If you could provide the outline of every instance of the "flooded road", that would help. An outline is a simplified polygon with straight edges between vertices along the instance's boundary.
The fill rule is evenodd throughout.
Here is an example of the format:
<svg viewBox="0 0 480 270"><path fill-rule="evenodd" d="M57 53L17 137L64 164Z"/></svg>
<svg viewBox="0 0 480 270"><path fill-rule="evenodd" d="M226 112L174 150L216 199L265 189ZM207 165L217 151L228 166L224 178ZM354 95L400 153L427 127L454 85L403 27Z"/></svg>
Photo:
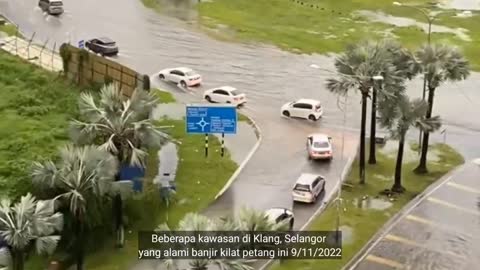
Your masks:
<svg viewBox="0 0 480 270"><path fill-rule="evenodd" d="M442 184L435 188L417 203L377 241L357 265L349 270L373 270L396 269L428 270L443 269L448 270L452 269L465 270L477 269L480 262L480 248L478 244L480 239L480 182L478 181L480 173L480 166L471 161L454 174L444 180Z"/></svg>
<svg viewBox="0 0 480 270"><path fill-rule="evenodd" d="M359 120L359 99L353 96L349 102L344 130L343 114L337 107L337 97L325 90L324 83L330 73L309 67L313 64L325 69L333 70L333 61L330 57L315 55L311 56L291 54L271 47L235 44L212 40L204 34L191 31L190 27L174 19L161 16L143 7L139 0L85 0L81 1L64 0L66 13L59 18L44 15L36 6L36 0L0 0L0 9L10 19L19 25L21 30L28 36L35 32L37 42L48 42L49 47L69 40L74 45L80 40L101 36L107 36L117 41L120 48L120 55L114 59L143 73L152 75L152 85L161 87L175 94L176 98L185 103L200 103L203 90L222 85L231 85L246 93L249 103L240 111L253 117L262 130L263 141L260 147L231 188L212 205L206 212L220 214L235 210L244 205L263 210L272 207L293 207L296 218L295 228L301 228L323 202L319 200L316 205L293 205L290 192L296 178L303 172L323 174L327 179L327 200L336 184L347 160L354 155L357 143ZM447 142L459 148L468 159L480 156L480 117L480 92L478 88L479 74L474 73L468 81L455 84L447 84L437 89L433 114L440 114L447 125ZM319 99L323 102L324 118L315 123L306 121L281 118L280 107L285 103L302 97ZM200 72L204 78L204 85L186 92L173 85L162 83L155 76L160 69L177 66L188 66ZM333 137L335 157L332 163L311 162L305 156L305 137L312 132L328 133ZM421 96L422 85L420 79L411 83L409 93L414 96ZM344 159L340 158L340 146L345 135L345 148ZM444 136L438 133L435 140L442 141Z"/></svg>

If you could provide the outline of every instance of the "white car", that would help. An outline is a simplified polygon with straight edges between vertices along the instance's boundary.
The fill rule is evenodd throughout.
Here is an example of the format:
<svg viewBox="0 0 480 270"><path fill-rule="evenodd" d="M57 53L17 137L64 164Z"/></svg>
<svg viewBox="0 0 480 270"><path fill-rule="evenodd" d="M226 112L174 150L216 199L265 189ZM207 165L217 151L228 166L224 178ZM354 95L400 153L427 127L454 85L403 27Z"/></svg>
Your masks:
<svg viewBox="0 0 480 270"><path fill-rule="evenodd" d="M303 118L315 121L321 118L323 114L323 112L320 101L315 100L311 99L299 99L299 100L292 102L287 103L282 106L281 111L281 115L288 117L294 117Z"/></svg>
<svg viewBox="0 0 480 270"><path fill-rule="evenodd" d="M159 72L159 77L160 79L176 83L176 84L180 84L183 88L193 86L200 85L202 81L202 77L198 73L193 70L189 68L183 67L177 67L179 68L164 69Z"/></svg>
<svg viewBox="0 0 480 270"><path fill-rule="evenodd" d="M217 88L211 89L204 92L204 99L210 102L223 103L234 104L238 106L244 104L246 101L246 96L244 93L240 93L236 88L228 86L223 86Z"/></svg>
<svg viewBox="0 0 480 270"><path fill-rule="evenodd" d="M320 175L316 175L312 174L304 173L297 179L292 192L293 196L293 200L299 202L311 203L315 203L318 197L321 193L325 191L325 186L326 182L324 177Z"/></svg>
<svg viewBox="0 0 480 270"><path fill-rule="evenodd" d="M277 207L269 209L265 213L265 214L268 220L274 223L278 224L283 222L289 224L289 229L291 230L293 229L294 221L294 215L292 211L288 209L284 208Z"/></svg>
<svg viewBox="0 0 480 270"><path fill-rule="evenodd" d="M308 156L311 159L326 159L331 160L333 159L333 155L332 138L325 134L317 133L308 135L306 145Z"/></svg>

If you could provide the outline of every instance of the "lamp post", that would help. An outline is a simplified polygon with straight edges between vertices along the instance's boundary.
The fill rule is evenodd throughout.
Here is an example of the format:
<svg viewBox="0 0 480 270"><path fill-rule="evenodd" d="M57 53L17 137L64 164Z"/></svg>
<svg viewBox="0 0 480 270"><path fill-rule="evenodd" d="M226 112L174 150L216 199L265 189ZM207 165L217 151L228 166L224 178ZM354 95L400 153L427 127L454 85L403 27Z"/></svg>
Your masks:
<svg viewBox="0 0 480 270"><path fill-rule="evenodd" d="M399 2L393 2L393 5L410 8L420 12L426 19L428 23L427 42L427 43L430 47L431 41L431 32L432 25L435 19L436 19L436 15L434 15L424 9L413 6L407 5L405 5ZM426 74L424 72L423 89L422 96L422 100L425 100L426 96L427 80ZM420 155L422 143L422 133L423 133L420 129L419 134L419 143L418 152Z"/></svg>

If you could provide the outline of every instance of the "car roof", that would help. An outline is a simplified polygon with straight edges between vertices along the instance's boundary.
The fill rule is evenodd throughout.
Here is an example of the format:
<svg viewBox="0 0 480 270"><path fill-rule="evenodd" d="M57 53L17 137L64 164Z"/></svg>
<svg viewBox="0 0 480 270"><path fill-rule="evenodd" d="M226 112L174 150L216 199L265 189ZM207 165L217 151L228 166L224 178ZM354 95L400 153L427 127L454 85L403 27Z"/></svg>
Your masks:
<svg viewBox="0 0 480 270"><path fill-rule="evenodd" d="M173 70L177 70L182 72L184 73L188 72L193 71L191 68L183 67L176 67L178 68L173 68Z"/></svg>
<svg viewBox="0 0 480 270"><path fill-rule="evenodd" d="M320 101L312 99L307 99L304 98L300 99L294 102L297 103L304 103L316 105L316 104L320 103Z"/></svg>
<svg viewBox="0 0 480 270"><path fill-rule="evenodd" d="M107 37L100 37L96 39L100 41L103 43L112 43L116 42L111 39Z"/></svg>
<svg viewBox="0 0 480 270"><path fill-rule="evenodd" d="M62 2L62 0L49 0L49 2Z"/></svg>
<svg viewBox="0 0 480 270"><path fill-rule="evenodd" d="M215 89L221 89L226 91L230 91L228 92L232 91L237 90L236 88L229 86L222 86Z"/></svg>
<svg viewBox="0 0 480 270"><path fill-rule="evenodd" d="M319 133L314 133L309 135L308 136L308 137L312 137L313 141L327 141L328 143L329 139L329 136L325 134Z"/></svg>
<svg viewBox="0 0 480 270"><path fill-rule="evenodd" d="M304 173L296 180L296 184L309 185L319 176L323 178L323 176L319 175L312 174L308 173Z"/></svg>

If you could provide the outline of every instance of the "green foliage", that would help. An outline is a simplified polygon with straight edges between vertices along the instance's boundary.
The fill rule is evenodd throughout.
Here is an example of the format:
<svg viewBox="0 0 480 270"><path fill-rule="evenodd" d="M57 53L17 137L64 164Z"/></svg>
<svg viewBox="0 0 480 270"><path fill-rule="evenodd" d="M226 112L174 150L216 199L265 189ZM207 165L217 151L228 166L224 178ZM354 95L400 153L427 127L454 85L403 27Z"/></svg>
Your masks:
<svg viewBox="0 0 480 270"><path fill-rule="evenodd" d="M158 188L151 183L158 172L158 149L150 149L147 161L147 166L143 193L129 199L126 203L126 213L129 218L128 222L129 226L127 230L125 247L119 250L113 248L113 239L104 243L99 250L87 258L87 268L93 270L128 270L132 263L137 262L138 250L138 231L145 230L152 230L162 223L166 223L171 227L177 227L178 222L188 213L200 211L208 206L238 166L231 159L227 150L225 157L213 154L205 159L201 152L204 146L203 136L187 135L185 131L185 123L181 120L169 120L165 119L158 122L158 126L175 126L167 132L174 138L182 142L179 146L179 165L176 176L177 192L175 201L168 207L160 199ZM220 149L220 143L217 138L212 136L209 142L211 149Z"/></svg>
<svg viewBox="0 0 480 270"><path fill-rule="evenodd" d="M346 179L354 187L342 189L343 206L347 212L340 212L340 226L346 226L352 230L348 238L344 238L342 242L343 251L341 260L324 260L320 263L316 260L288 260L282 264L278 264L270 269L275 270L288 270L293 269L314 270L325 270L342 269L348 262L388 220L402 209L406 204L430 185L464 161L461 155L448 145L439 144L433 146L432 150L436 151L439 158L438 162L429 163L430 173L425 175L417 175L412 172L417 162L406 162L403 167L404 180L403 185L406 189L405 193L396 197L389 208L381 210L359 207L357 202L362 202L362 198L366 196L373 198L377 196L379 192L392 186L392 182L385 179L391 180L395 164L395 157L391 157L381 153L377 153L378 165L367 165L367 185L354 185L358 182L356 178L358 167L358 159L354 162L351 172ZM329 231L335 230L337 214L336 205L332 202L323 213L313 221L307 230Z"/></svg>
<svg viewBox="0 0 480 270"><path fill-rule="evenodd" d="M77 109L76 102L80 89L71 85L67 82L53 73L48 72L4 52L0 50L0 102L0 135L2 139L0 143L0 196L6 196L16 197L30 191L31 183L29 175L31 171L32 161L52 158L56 155L58 147L68 140L67 128L69 120L77 115Z"/></svg>
<svg viewBox="0 0 480 270"><path fill-rule="evenodd" d="M59 51L61 56L64 70L64 74L67 75L69 70L69 66L72 56L72 52L68 49L68 45L64 43L65 44L62 44Z"/></svg>
<svg viewBox="0 0 480 270"><path fill-rule="evenodd" d="M173 95L169 92L158 89L152 89L152 93L158 98L160 104L162 104L175 103L176 101Z"/></svg>

